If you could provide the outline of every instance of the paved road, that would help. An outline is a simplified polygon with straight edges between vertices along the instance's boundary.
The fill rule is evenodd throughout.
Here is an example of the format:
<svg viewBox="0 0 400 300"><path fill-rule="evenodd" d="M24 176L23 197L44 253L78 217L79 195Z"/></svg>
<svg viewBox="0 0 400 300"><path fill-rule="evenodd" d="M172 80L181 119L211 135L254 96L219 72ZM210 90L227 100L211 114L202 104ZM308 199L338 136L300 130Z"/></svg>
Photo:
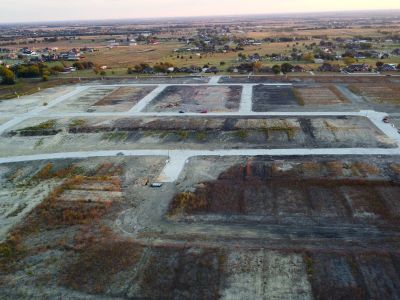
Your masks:
<svg viewBox="0 0 400 300"><path fill-rule="evenodd" d="M43 112L56 105L72 97L81 93L85 90L89 88L90 87L84 86L77 86L75 90L69 93L59 97L54 100L50 102L49 102L47 106L42 106L32 110L24 114L15 115L14 118L0 126L0 135L5 132L5 131L22 122L33 117L40 116L41 116ZM9 114L8 114L8 116L14 116Z"/></svg>
<svg viewBox="0 0 400 300"><path fill-rule="evenodd" d="M0 164L29 161L46 160L74 158L107 157L120 156L162 156L169 157L166 165L159 178L163 182L173 182L178 178L186 163L189 158L199 156L302 156L325 155L333 156L352 155L382 155L387 156L400 155L400 148L392 148L388 149L378 148L330 148L314 149L300 148L298 149L238 149L216 150L133 150L89 151L67 152L43 154L19 156L13 156L0 158Z"/></svg>
<svg viewBox="0 0 400 300"><path fill-rule="evenodd" d="M294 116L361 116L369 118L373 124L400 146L400 136L395 128L388 124L382 123L382 118L388 114L372 111L348 112L251 112L251 106L252 90L253 84L240 84L243 88L240 111L232 113L221 112L205 114L188 113L184 114L174 113L145 113L141 112L146 106L151 101L165 89L170 84L160 84L156 89L146 96L135 106L130 111L121 113L50 113L45 111L93 86L78 86L75 90L52 101L46 106L40 107L21 115L15 115L14 118L0 126L0 134L26 120L33 117L49 117L53 118L62 117L111 117L134 116L152 116L159 117L168 116L172 117L193 116ZM400 148L390 149L348 148L331 148L329 149L241 149L207 151L205 150L173 150L169 151L169 159L167 165L160 175L160 181L168 182L172 182L176 180L181 172L188 158L196 156L228 156L291 155L394 155L400 155ZM116 156L122 154L128 156L143 156L147 155L162 156L168 156L168 149L163 150L132 150L110 151L74 152L32 155L0 158L0 163L4 163L39 160L54 159L77 158L97 157ZM214 82L218 79L213 78L210 82ZM143 84L138 84L138 86L143 86Z"/></svg>
<svg viewBox="0 0 400 300"><path fill-rule="evenodd" d="M129 109L129 113L138 113L140 112L153 100L161 93L163 92L168 85L162 84L164 85L160 85L142 99L130 110Z"/></svg>
<svg viewBox="0 0 400 300"><path fill-rule="evenodd" d="M243 86L241 100L239 112L241 114L245 114L252 113L252 106L253 86L255 85L251 84L246 84L244 85Z"/></svg>

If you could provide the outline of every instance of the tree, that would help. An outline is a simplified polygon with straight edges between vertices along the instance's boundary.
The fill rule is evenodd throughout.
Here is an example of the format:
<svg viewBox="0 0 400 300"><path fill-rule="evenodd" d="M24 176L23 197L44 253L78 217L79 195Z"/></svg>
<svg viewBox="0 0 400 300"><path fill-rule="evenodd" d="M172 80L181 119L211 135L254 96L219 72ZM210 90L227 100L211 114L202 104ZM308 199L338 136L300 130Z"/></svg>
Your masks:
<svg viewBox="0 0 400 300"><path fill-rule="evenodd" d="M64 67L59 65L55 65L57 66L53 66L51 69L52 71L56 73L60 72L64 72Z"/></svg>
<svg viewBox="0 0 400 300"><path fill-rule="evenodd" d="M73 65L73 67L77 69L78 70L83 70L84 68L83 64L80 62L75 62Z"/></svg>
<svg viewBox="0 0 400 300"><path fill-rule="evenodd" d="M344 56L343 61L346 65L350 65L355 63L356 61L357 60L352 57L345 57Z"/></svg>
<svg viewBox="0 0 400 300"><path fill-rule="evenodd" d="M379 61L377 62L376 63L376 67L379 68L383 66L385 64L383 62Z"/></svg>
<svg viewBox="0 0 400 300"><path fill-rule="evenodd" d="M1 84L8 85L16 84L15 83L15 77L13 72L7 68L3 67L0 67L0 75L2 78Z"/></svg>
<svg viewBox="0 0 400 300"><path fill-rule="evenodd" d="M240 60L245 60L247 58L246 54L240 53L239 52L238 56Z"/></svg>
<svg viewBox="0 0 400 300"><path fill-rule="evenodd" d="M15 69L15 73L16 73L18 77L27 78L38 77L41 75L41 71L38 65L18 65Z"/></svg>
<svg viewBox="0 0 400 300"><path fill-rule="evenodd" d="M308 62L313 62L314 60L314 54L310 52L303 55L303 60L307 61Z"/></svg>
<svg viewBox="0 0 400 300"><path fill-rule="evenodd" d="M294 68L293 65L292 65L288 63L283 63L281 66L281 71L285 74L291 72L292 72L293 68Z"/></svg>
<svg viewBox="0 0 400 300"><path fill-rule="evenodd" d="M256 62L254 62L252 68L253 66L253 70L254 72L258 72L262 69L263 65L262 62L258 61Z"/></svg>
<svg viewBox="0 0 400 300"><path fill-rule="evenodd" d="M272 68L273 73L275 74L279 74L281 71L281 67L278 65L274 65Z"/></svg>

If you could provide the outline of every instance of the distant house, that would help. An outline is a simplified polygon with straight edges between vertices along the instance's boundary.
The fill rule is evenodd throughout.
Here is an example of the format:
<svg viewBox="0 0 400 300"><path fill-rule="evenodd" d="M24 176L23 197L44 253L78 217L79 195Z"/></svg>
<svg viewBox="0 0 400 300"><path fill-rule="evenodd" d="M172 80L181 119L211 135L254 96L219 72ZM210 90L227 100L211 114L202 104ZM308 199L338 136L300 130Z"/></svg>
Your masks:
<svg viewBox="0 0 400 300"><path fill-rule="evenodd" d="M397 65L395 64L384 64L378 68L378 71L383 72L390 72L397 71Z"/></svg>
<svg viewBox="0 0 400 300"><path fill-rule="evenodd" d="M107 41L107 46L113 48L111 47L116 47L120 45L117 41L116 43L116 40L111 40Z"/></svg>
<svg viewBox="0 0 400 300"><path fill-rule="evenodd" d="M392 55L400 56L400 48L397 48L392 51Z"/></svg>
<svg viewBox="0 0 400 300"><path fill-rule="evenodd" d="M334 65L327 63L325 63L319 67L318 68L317 70L320 72L340 72L340 66L336 64Z"/></svg>
<svg viewBox="0 0 400 300"><path fill-rule="evenodd" d="M314 59L314 63L319 64L325 63L324 62L324 60L322 59Z"/></svg>
<svg viewBox="0 0 400 300"><path fill-rule="evenodd" d="M67 58L68 61L76 61L80 60L80 55L79 53L69 52Z"/></svg>
<svg viewBox="0 0 400 300"><path fill-rule="evenodd" d="M150 67L148 67L144 69L143 72L145 74L153 74L154 73L154 69Z"/></svg>
<svg viewBox="0 0 400 300"><path fill-rule="evenodd" d="M298 65L297 65L293 67L292 72L298 72L296 73L305 72L307 71L302 67Z"/></svg>
<svg viewBox="0 0 400 300"><path fill-rule="evenodd" d="M65 67L64 70L65 73L75 72L76 70L76 68L72 67Z"/></svg>
<svg viewBox="0 0 400 300"><path fill-rule="evenodd" d="M369 72L371 68L370 67L368 64L353 64L348 66L343 70L349 73L367 72Z"/></svg>

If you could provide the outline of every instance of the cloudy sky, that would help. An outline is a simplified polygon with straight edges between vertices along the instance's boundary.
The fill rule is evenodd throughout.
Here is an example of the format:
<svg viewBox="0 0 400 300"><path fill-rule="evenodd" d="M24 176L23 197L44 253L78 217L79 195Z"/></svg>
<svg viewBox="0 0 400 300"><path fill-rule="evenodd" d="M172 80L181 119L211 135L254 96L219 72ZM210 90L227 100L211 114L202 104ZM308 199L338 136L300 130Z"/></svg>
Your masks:
<svg viewBox="0 0 400 300"><path fill-rule="evenodd" d="M291 12L310 12L356 10L385 9L400 9L400 0L381 0L377 1L367 0L336 0L332 1L318 0L196 0L81 0L0 0L0 23L11 22L59 20L113 19L128 18L142 18L188 16L224 15L247 14L261 14Z"/></svg>

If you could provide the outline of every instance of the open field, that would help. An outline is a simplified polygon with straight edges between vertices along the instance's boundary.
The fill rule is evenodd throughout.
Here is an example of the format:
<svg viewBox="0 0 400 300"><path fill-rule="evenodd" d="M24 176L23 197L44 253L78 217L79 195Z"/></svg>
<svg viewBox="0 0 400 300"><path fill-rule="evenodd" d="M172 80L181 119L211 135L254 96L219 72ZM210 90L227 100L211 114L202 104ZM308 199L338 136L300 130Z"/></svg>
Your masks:
<svg viewBox="0 0 400 300"><path fill-rule="evenodd" d="M0 138L0 152L4 155L17 155L71 151L89 151L97 149L100 145L103 150L122 149L173 149L179 146L188 149L226 149L237 148L260 149L264 148L271 149L308 147L317 148L392 148L396 145L374 126L368 119L360 117L303 117L299 118L287 117L277 117L265 119L260 117L231 117L227 118L215 117L180 117L178 121L175 117L150 118L108 118L32 119L22 123ZM24 145L16 150L14 145Z"/></svg>
<svg viewBox="0 0 400 300"><path fill-rule="evenodd" d="M269 106L273 106L277 105L281 106L288 105L292 105L296 106L299 105L299 102L295 95L292 87L285 87L287 86L279 87L273 87L258 85L253 88L254 89L253 94L253 111L261 112L262 111L267 111Z"/></svg>
<svg viewBox="0 0 400 300"><path fill-rule="evenodd" d="M296 88L294 92L300 104L305 106L310 105L337 105L349 103L346 99L334 85L331 86L315 86L299 88Z"/></svg>
<svg viewBox="0 0 400 300"><path fill-rule="evenodd" d="M192 86L169 86L154 99L147 108L146 111L151 112L176 112L180 111L187 112L199 112L203 111L216 112L228 112L237 111L239 107L241 92L241 88L233 86Z"/></svg>
<svg viewBox="0 0 400 300"><path fill-rule="evenodd" d="M159 78L112 80L49 89L28 97L0 102L0 298L15 299L97 299L101 298L144 299L372 299L384 298L400 299L400 222L400 138L397 132L398 114L393 107L389 112L389 123L382 122L387 113L375 111L376 105L347 91L347 85L362 84L381 86L381 82L398 85L397 78L373 78L335 77L330 80L316 77L307 77L203 78ZM236 83L221 84L218 79Z"/></svg>
<svg viewBox="0 0 400 300"><path fill-rule="evenodd" d="M56 112L60 111L67 112L120 112L127 111L133 107L140 100L155 88L151 86L147 86L143 87L119 87L91 88L85 91L80 95L50 109L49 112Z"/></svg>
<svg viewBox="0 0 400 300"><path fill-rule="evenodd" d="M215 221L233 222L240 221L263 223L306 223L329 224L340 220L341 225L347 223L352 224L362 222L382 222L398 224L400 214L400 207L395 199L400 193L400 185L392 181L399 176L396 170L398 165L393 161L381 164L367 160L314 159L277 160L264 160L256 158L234 165L219 174L217 180L198 183L194 192L183 192L177 195L171 203L169 214L194 215L194 219L202 219L209 220L206 216L211 215L210 220ZM192 164L198 164L216 168L215 163L205 162L194 160Z"/></svg>
<svg viewBox="0 0 400 300"><path fill-rule="evenodd" d="M385 85L396 84L400 83L400 78L396 77L376 76L363 76L341 75L335 75L327 74L323 76L310 76L308 75L300 76L296 74L288 74L288 76L265 76L260 75L248 76L222 76L218 83L225 84L243 84L248 83L253 84L274 83L279 85L279 83L296 83L313 84L317 83L324 84L335 84L339 83L348 84L357 84L361 83L366 84L381 85Z"/></svg>
<svg viewBox="0 0 400 300"><path fill-rule="evenodd" d="M61 86L61 88L65 88L65 85L71 84L75 84L79 82L78 78L58 78L47 81L43 81L40 79L20 79L19 82L14 85L0 85L0 101L5 100L16 98L19 96L29 95L38 93L38 91L43 90L50 89L50 91L55 87Z"/></svg>
<svg viewBox="0 0 400 300"><path fill-rule="evenodd" d="M153 64L154 62L163 61L163 58L169 56L175 48L179 47L179 44L174 42L170 43L165 43L158 45L140 45L132 47L118 47L111 49L105 48L100 48L100 51L92 53L86 55L86 59L100 65L105 65L113 68L122 67L132 67L137 64L146 63Z"/></svg>
<svg viewBox="0 0 400 300"><path fill-rule="evenodd" d="M353 84L349 86L350 90L356 94L363 97L366 101L374 103L379 103L395 105L400 105L400 89L398 85L391 84L383 85L372 85L374 86L363 84Z"/></svg>
<svg viewBox="0 0 400 300"><path fill-rule="evenodd" d="M276 200L277 190L272 198L267 197L268 189L277 187L276 180L286 185L288 180L308 180L328 176L334 185L353 180L352 189L356 190L362 181L369 183L373 198L388 187L379 187L380 182L398 181L400 174L390 167L398 162L395 157L384 160L352 158L338 159L326 158L274 160L266 158L207 158L200 158L190 162L177 184L178 192L172 184L157 191L147 186L159 173L164 159L152 157L137 158L93 159L45 162L27 164L9 164L2 166L1 181L12 191L13 185L28 190L33 186L49 186L48 194L12 231L12 239L0 245L10 250L10 257L1 256L0 262L7 275L1 275L0 292L10 298L45 296L54 298L64 295L89 299L104 295L108 297L142 297L154 299L162 297L241 299L246 296L257 298L267 294L279 299L282 294L297 299L324 299L326 295L356 299L386 295L391 298L399 296L398 255L391 249L399 243L392 241L392 246L381 249L365 247L358 249L348 243L340 230L342 222L348 222L348 226L363 224L365 229L375 223L385 222L380 236L391 236L388 224L392 225L398 222L394 205L398 190L382 194L381 205L368 206L353 192L349 198L337 198L344 188L336 190L334 197L329 197L321 203L320 193L310 193L307 201L301 204L295 193L275 207L277 214L269 222L306 224L315 221L313 245L317 245L319 225L330 225L330 233L321 239L336 239L335 246L319 240L318 246L307 245L307 235L297 235L294 231L289 239L282 231L278 239L264 236L260 221L255 224L241 212L240 224L246 224L247 231L259 230L259 238L274 243L258 248L252 239L246 241L247 245L241 244L242 231L238 229L236 238L223 241L235 246L218 248L211 234L207 237L206 223L211 222L220 235L221 216L226 216L225 227L232 223L236 205L218 206L219 217L201 220L201 214L187 223L163 222L164 234L177 226L188 236L176 235L175 242L162 240L163 234L157 233L157 243L145 242L121 235L113 222L120 212L132 207L138 210L152 199L160 204L166 200L173 206L175 202L169 195L179 196L180 190L196 186L195 195L202 189L212 189L210 200L214 202L219 197L230 197L220 184L225 181L225 186L247 187L248 191L242 195L250 199L255 187L258 195L252 202L243 202L253 208L252 216L266 216L265 204L256 211L258 204ZM75 198L81 191L85 191L92 198ZM363 239L368 242L375 235L365 231ZM150 227L142 237L155 236ZM198 242L204 239L209 242L193 243L193 232ZM321 277L329 279L329 285L322 281ZM317 189L307 184L303 189ZM268 178L273 180L272 185L268 185ZM206 227L199 232L202 223ZM288 243L292 249L284 249ZM216 181L209 179L215 175Z"/></svg>

